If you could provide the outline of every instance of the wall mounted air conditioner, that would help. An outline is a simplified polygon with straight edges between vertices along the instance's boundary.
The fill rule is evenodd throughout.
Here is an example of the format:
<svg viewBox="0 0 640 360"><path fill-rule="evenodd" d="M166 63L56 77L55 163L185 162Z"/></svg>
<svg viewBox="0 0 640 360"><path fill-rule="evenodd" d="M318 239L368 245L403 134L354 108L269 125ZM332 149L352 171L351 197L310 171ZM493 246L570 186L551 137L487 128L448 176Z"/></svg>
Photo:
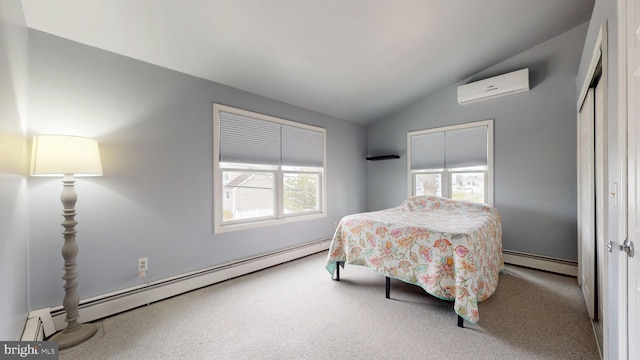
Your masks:
<svg viewBox="0 0 640 360"><path fill-rule="evenodd" d="M529 90L529 71L526 67L525 69L520 70L478 81L459 86L457 90L458 100L459 104L464 104L512 94Z"/></svg>

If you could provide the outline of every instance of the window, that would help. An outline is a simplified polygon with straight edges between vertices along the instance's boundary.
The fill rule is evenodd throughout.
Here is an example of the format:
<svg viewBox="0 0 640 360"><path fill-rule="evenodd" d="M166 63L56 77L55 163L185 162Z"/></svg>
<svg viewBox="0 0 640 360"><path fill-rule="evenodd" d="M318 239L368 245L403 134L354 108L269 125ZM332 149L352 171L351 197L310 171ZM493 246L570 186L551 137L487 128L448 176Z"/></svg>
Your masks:
<svg viewBox="0 0 640 360"><path fill-rule="evenodd" d="M214 221L216 233L302 220L325 216L325 154L326 130L321 128L217 104L214 105Z"/></svg>
<svg viewBox="0 0 640 360"><path fill-rule="evenodd" d="M432 129L409 132L407 136L408 146L408 165L409 193L413 195L433 195L456 199L493 204L493 119L472 123Z"/></svg>

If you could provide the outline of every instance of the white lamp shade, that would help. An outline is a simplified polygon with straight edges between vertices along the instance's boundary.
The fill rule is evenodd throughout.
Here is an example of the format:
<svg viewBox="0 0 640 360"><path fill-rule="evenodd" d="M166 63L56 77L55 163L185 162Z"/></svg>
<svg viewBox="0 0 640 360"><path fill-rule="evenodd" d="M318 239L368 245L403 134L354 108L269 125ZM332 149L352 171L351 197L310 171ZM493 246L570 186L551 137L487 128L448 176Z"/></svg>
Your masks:
<svg viewBox="0 0 640 360"><path fill-rule="evenodd" d="M31 168L30 175L37 176L61 176L65 175L84 176L102 176L102 169L98 145L97 141L93 139L75 136L59 135L42 135L33 137Z"/></svg>

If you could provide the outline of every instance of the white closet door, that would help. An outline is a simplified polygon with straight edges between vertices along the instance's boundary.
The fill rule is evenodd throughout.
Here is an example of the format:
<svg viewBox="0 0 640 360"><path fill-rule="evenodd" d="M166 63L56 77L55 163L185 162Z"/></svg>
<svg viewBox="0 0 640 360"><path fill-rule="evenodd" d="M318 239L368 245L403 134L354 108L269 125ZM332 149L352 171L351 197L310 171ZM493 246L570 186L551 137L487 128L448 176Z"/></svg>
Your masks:
<svg viewBox="0 0 640 360"><path fill-rule="evenodd" d="M578 237L579 235L579 248L580 282L590 318L595 318L595 282L596 260L595 253L596 247L595 240L596 236L595 229L595 161L594 157L595 151L594 89L589 89L579 115L578 161L579 221Z"/></svg>
<svg viewBox="0 0 640 360"><path fill-rule="evenodd" d="M596 271L597 307L594 315L594 319L601 320L603 311L604 258L607 247L605 241L607 230L608 218L606 201L608 196L606 189L608 189L607 160L607 125L605 121L603 81L599 81L595 89L595 101L594 105L595 115L595 199L595 228L596 234L595 245ZM601 335L603 323L599 322L595 325L599 327L598 331Z"/></svg>

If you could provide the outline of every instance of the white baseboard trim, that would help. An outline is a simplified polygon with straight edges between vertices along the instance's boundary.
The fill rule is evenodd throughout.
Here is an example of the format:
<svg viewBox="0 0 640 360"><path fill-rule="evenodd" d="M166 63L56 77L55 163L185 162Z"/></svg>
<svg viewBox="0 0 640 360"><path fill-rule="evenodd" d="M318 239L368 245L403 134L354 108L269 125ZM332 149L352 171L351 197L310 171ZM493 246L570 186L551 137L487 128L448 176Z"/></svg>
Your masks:
<svg viewBox="0 0 640 360"><path fill-rule="evenodd" d="M43 311L33 311L29 313L22 335L21 341L42 341L45 336L44 325L40 315ZM47 313L48 315L48 308Z"/></svg>
<svg viewBox="0 0 640 360"><path fill-rule="evenodd" d="M503 249L503 258L505 263L515 265L562 274L565 275L577 277L578 271L578 265L577 261L568 260L550 257Z"/></svg>
<svg viewBox="0 0 640 360"><path fill-rule="evenodd" d="M329 249L331 239L325 239L293 247L200 270L107 294L102 295L80 301L79 310L80 322L90 322L110 316L145 305L217 283L310 255L324 251ZM54 307L30 311L22 338L23 340L36 339L40 340L66 327L65 318L67 314L61 305Z"/></svg>

